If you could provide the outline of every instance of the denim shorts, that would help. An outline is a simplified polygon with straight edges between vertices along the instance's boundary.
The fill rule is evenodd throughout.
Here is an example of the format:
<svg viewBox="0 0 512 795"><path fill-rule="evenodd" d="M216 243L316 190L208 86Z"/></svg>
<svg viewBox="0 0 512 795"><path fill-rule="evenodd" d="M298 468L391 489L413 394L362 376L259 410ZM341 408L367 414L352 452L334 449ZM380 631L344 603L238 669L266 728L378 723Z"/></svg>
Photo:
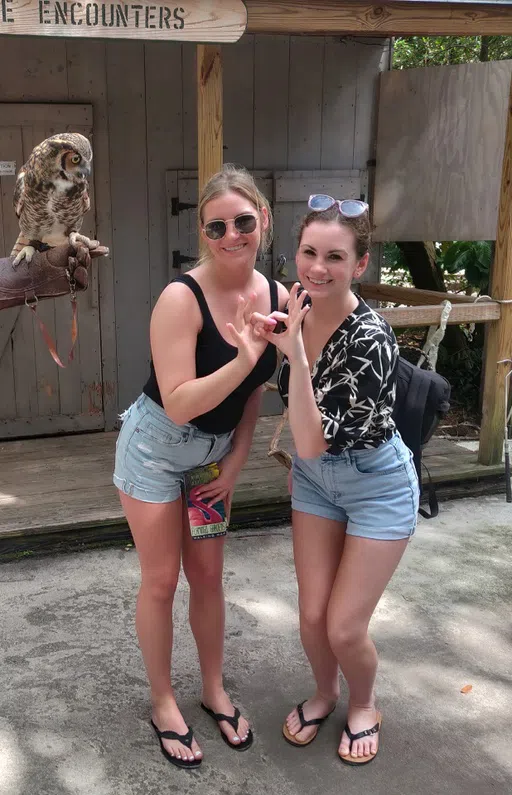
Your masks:
<svg viewBox="0 0 512 795"><path fill-rule="evenodd" d="M373 449L347 450L338 455L327 453L313 459L294 458L292 473L292 508L301 512L347 523L347 534L380 540L396 540L412 536L416 527L419 502L419 484L411 452L397 432L390 440Z"/></svg>
<svg viewBox="0 0 512 795"><path fill-rule="evenodd" d="M117 440L113 481L119 490L130 496L143 502L158 503L173 502L181 496L184 473L196 467L219 461L230 451L233 432L217 435L200 431L192 424L176 425L160 406L143 393L121 416L122 426Z"/></svg>

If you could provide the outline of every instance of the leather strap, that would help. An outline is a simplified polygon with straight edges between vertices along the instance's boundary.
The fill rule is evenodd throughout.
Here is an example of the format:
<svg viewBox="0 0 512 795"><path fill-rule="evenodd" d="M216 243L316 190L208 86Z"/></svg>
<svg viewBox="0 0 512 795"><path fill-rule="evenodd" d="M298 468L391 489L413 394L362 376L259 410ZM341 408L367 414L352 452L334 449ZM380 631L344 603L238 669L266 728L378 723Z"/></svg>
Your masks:
<svg viewBox="0 0 512 795"><path fill-rule="evenodd" d="M71 347L68 356L67 365L63 364L56 350L56 345L51 336L46 326L37 313L37 307L38 301L36 296L34 296L35 300L30 300L26 299L25 303L33 313L38 323L42 335L53 359L58 366L64 369L74 360L74 350L78 334L77 313L77 304L76 293L72 290L71 295L72 315L71 338Z"/></svg>

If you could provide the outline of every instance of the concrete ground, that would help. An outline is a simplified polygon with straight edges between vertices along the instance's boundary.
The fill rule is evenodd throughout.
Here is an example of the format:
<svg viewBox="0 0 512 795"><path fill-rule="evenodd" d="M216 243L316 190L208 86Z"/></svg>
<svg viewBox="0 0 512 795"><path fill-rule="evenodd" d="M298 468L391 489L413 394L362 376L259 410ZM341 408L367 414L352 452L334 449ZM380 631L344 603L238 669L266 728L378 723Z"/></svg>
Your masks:
<svg viewBox="0 0 512 795"><path fill-rule="evenodd" d="M311 677L299 642L295 586L289 527L232 534L227 546L225 583L228 602L225 680L234 699L253 720L255 744L248 752L238 754L222 743L211 720L199 709L199 674L195 649L186 618L187 590L182 580L176 606L175 683L181 707L201 743L206 758L198 772L177 771L162 757L148 719L148 691L132 622L138 579L136 551L123 548L21 560L0 566L0 795L260 795L330 794L356 795L498 795L512 792L512 507L500 496L442 504L440 518L421 524L373 619L371 629L380 654L378 696L384 719L380 754L375 762L363 769L347 768L336 759L336 748L344 717L344 699L308 749L292 748L281 739L280 726L291 706L311 693ZM472 685L471 693L461 694L464 685Z"/></svg>

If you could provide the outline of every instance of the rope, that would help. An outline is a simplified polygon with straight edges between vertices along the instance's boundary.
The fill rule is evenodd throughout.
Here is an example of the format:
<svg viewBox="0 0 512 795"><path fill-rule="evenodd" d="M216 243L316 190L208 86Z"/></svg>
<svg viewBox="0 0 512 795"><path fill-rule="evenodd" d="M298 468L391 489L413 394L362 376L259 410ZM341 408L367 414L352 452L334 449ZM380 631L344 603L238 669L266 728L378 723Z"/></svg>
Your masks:
<svg viewBox="0 0 512 795"><path fill-rule="evenodd" d="M424 361L426 360L430 369L435 371L438 357L439 346L444 337L449 316L452 309L452 304L448 299L443 302L443 309L441 315L440 323L439 327L430 326L425 344L417 366L421 367Z"/></svg>

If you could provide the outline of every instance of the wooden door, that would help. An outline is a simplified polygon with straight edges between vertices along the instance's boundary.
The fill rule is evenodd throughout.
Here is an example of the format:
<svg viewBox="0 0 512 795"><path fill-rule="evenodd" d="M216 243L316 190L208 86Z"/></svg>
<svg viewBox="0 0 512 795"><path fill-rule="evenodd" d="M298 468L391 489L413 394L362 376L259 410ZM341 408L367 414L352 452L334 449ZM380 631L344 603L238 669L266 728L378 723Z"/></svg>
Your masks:
<svg viewBox="0 0 512 795"><path fill-rule="evenodd" d="M0 311L0 439L99 429L104 429L101 364L101 348L97 272L98 264L93 263L90 288L78 297L78 340L76 344L74 361L65 369L59 368L52 359L31 312L25 307ZM0 162L6 164L0 171L0 257L9 256L19 230L12 203L16 174L36 145L49 136L64 131L75 131L91 137L93 127L92 106L68 104L0 104ZM71 305L67 296L41 302L38 306L38 313L54 339L61 359L67 359L71 338ZM83 233L95 237L94 189L91 177L91 209L84 220Z"/></svg>

